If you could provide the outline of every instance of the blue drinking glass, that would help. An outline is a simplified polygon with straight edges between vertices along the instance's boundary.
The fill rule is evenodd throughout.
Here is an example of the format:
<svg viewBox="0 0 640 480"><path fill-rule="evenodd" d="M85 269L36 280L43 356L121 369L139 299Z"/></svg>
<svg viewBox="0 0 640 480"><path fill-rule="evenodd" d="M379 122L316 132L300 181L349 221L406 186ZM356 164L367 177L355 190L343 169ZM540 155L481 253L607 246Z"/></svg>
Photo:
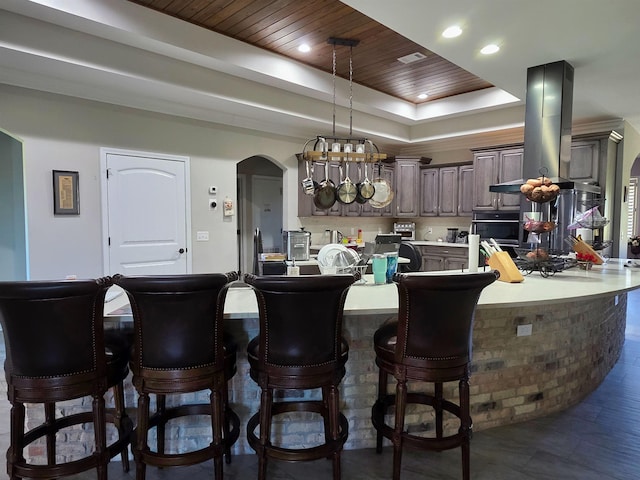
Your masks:
<svg viewBox="0 0 640 480"><path fill-rule="evenodd" d="M397 269L398 257L398 252L389 252L385 254L386 258L386 283L392 283L392 276L396 273Z"/></svg>

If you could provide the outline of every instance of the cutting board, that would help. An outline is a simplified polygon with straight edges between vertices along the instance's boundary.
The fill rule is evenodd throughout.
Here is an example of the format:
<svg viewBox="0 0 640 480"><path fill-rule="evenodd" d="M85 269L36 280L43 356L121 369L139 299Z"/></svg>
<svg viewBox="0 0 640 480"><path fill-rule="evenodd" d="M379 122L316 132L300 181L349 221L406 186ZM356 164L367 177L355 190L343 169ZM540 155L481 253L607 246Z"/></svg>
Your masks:
<svg viewBox="0 0 640 480"><path fill-rule="evenodd" d="M575 240L573 246L573 250L577 253L587 254L592 255L596 258L595 264L599 265L603 263L603 259L590 245L581 240Z"/></svg>

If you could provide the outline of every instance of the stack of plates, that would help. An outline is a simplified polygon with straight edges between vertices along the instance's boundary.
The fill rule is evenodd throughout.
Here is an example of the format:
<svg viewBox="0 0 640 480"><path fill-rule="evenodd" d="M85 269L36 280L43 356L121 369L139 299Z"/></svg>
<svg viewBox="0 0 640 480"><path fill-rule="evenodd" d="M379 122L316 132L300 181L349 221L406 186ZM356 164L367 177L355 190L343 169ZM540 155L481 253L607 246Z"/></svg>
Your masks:
<svg viewBox="0 0 640 480"><path fill-rule="evenodd" d="M328 244L322 247L318 253L317 259L321 272L331 271L334 266L337 271L331 273L342 273L359 262L360 256L355 250L348 248L340 244Z"/></svg>

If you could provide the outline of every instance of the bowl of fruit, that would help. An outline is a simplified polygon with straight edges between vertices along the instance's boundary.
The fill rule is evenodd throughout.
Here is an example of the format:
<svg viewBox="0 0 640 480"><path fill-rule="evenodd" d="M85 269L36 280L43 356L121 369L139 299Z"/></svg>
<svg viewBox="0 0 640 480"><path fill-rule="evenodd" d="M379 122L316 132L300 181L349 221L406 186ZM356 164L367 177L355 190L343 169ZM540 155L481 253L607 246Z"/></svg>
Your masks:
<svg viewBox="0 0 640 480"><path fill-rule="evenodd" d="M544 176L533 179L528 179L520 188L521 193L530 201L538 203L545 203L554 200L558 196L560 189L558 185L552 183L551 179Z"/></svg>
<svg viewBox="0 0 640 480"><path fill-rule="evenodd" d="M552 221L542 221L527 219L524 223L524 230L534 233L544 233L552 231L556 228L556 223Z"/></svg>

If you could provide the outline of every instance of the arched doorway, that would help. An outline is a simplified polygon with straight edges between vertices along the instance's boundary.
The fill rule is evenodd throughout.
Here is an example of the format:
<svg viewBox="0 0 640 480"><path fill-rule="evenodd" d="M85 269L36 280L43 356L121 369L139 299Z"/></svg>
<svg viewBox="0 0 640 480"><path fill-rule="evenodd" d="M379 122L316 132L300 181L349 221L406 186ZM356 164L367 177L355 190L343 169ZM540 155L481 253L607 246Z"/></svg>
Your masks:
<svg viewBox="0 0 640 480"><path fill-rule="evenodd" d="M238 209L238 248L239 256L238 260L239 270L244 273L251 272L253 263L253 233L257 227L261 229L264 251L269 252L277 252L282 251L283 205L283 170L269 159L263 156L252 156L238 163L237 167Z"/></svg>

